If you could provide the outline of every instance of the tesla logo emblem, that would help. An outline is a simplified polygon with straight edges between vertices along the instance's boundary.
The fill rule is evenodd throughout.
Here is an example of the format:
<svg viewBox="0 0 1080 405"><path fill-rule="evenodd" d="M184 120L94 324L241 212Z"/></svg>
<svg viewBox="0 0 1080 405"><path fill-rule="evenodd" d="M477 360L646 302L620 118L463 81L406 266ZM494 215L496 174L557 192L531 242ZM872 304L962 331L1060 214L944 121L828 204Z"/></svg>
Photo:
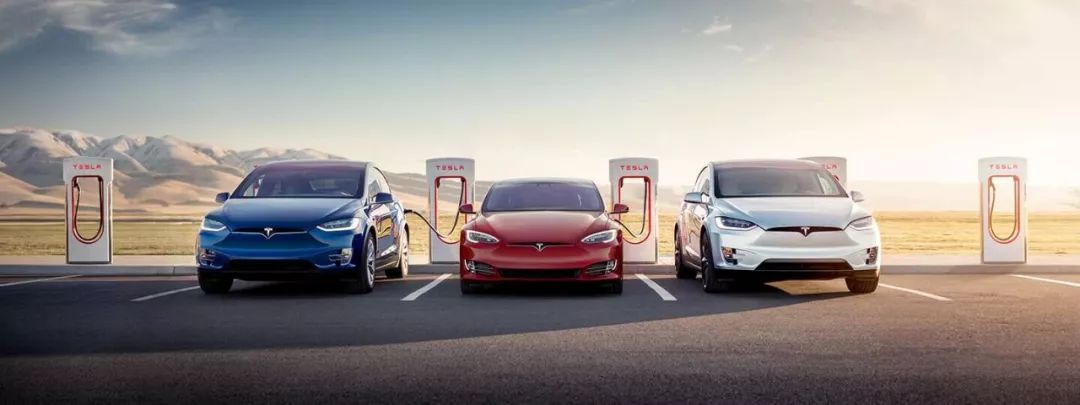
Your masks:
<svg viewBox="0 0 1080 405"><path fill-rule="evenodd" d="M543 243L534 243L533 245L536 250L542 252L546 247L547 246Z"/></svg>
<svg viewBox="0 0 1080 405"><path fill-rule="evenodd" d="M270 227L268 227L263 229L265 238L269 239L273 235L273 231L274 229Z"/></svg>
<svg viewBox="0 0 1080 405"><path fill-rule="evenodd" d="M1021 165L1014 163L1007 163L1003 164L991 164L989 165L992 170L1012 170L1019 169Z"/></svg>
<svg viewBox="0 0 1080 405"><path fill-rule="evenodd" d="M811 233L811 228L812 227L804 226L799 229L801 229L801 233L806 237Z"/></svg>
<svg viewBox="0 0 1080 405"><path fill-rule="evenodd" d="M625 164L619 166L621 170L626 171L648 171L650 166L646 165L630 164Z"/></svg>
<svg viewBox="0 0 1080 405"><path fill-rule="evenodd" d="M77 163L72 165L75 170L98 170L102 168L102 164L81 164Z"/></svg>
<svg viewBox="0 0 1080 405"><path fill-rule="evenodd" d="M443 171L460 171L465 169L464 165L441 164L437 164L433 166L438 170Z"/></svg>

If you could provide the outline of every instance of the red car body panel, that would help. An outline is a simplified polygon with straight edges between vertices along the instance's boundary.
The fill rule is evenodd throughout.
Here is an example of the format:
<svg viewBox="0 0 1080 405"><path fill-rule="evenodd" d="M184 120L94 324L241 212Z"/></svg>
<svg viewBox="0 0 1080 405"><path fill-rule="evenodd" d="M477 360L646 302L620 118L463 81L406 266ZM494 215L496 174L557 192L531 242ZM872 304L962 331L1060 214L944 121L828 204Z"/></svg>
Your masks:
<svg viewBox="0 0 1080 405"><path fill-rule="evenodd" d="M614 222L601 213L552 211L526 211L482 214L464 227L461 237L459 271L462 280L481 282L517 281L526 282L574 281L591 282L608 282L620 280L623 275L622 250L622 235L619 231L614 242L599 244L588 244L580 242L583 238L594 233L611 229L618 230ZM467 230L477 231L489 234L500 240L497 244L469 243L464 235ZM585 270L590 266L612 260L617 261L614 271L599 275L588 275ZM469 260L479 262L492 267L491 275L470 272L464 263ZM542 242L542 249L536 246Z"/></svg>

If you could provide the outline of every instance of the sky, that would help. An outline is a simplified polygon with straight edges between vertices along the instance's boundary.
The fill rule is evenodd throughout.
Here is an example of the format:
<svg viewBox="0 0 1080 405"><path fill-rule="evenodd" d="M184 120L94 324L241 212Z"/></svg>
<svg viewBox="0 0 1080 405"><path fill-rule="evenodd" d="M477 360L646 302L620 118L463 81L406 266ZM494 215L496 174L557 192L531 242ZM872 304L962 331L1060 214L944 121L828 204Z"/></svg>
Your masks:
<svg viewBox="0 0 1080 405"><path fill-rule="evenodd" d="M851 181L975 182L979 157L1004 155L1028 157L1032 185L1078 186L1075 152L1080 141L1080 2L1073 0L837 0L666 1L630 0L303 2L268 1L88 0L0 0L0 126L79 130L101 136L165 135L237 149L265 147L312 148L360 160L373 160L391 172L423 172L425 158L451 155L476 158L478 177L571 176L606 181L608 158L627 156L659 157L662 184L689 184L706 161L832 155L848 157Z"/></svg>

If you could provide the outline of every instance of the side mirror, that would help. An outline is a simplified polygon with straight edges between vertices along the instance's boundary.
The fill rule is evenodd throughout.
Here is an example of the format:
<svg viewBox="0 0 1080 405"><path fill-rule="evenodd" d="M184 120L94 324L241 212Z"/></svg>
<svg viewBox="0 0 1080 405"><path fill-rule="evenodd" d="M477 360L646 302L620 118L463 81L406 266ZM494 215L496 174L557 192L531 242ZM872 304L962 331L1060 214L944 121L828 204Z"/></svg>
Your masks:
<svg viewBox="0 0 1080 405"><path fill-rule="evenodd" d="M701 204L706 203L706 198L705 194L698 192L692 192L686 194L683 201L687 203L697 204Z"/></svg>
<svg viewBox="0 0 1080 405"><path fill-rule="evenodd" d="M474 209L473 204L464 204L459 207L459 212L462 214L471 215L476 213Z"/></svg>
<svg viewBox="0 0 1080 405"><path fill-rule="evenodd" d="M630 207L629 206L625 204L617 203L618 204L614 204L610 214L625 214L629 212L630 211Z"/></svg>
<svg viewBox="0 0 1080 405"><path fill-rule="evenodd" d="M853 201L857 203L865 201L865 197L861 192L857 191L850 191L850 196Z"/></svg>
<svg viewBox="0 0 1080 405"><path fill-rule="evenodd" d="M372 198L371 203L376 205L380 205L389 204L394 202L394 197L388 193L381 192L375 194Z"/></svg>
<svg viewBox="0 0 1080 405"><path fill-rule="evenodd" d="M223 203L229 199L230 195L228 192L223 192L216 195L215 200L216 203Z"/></svg>

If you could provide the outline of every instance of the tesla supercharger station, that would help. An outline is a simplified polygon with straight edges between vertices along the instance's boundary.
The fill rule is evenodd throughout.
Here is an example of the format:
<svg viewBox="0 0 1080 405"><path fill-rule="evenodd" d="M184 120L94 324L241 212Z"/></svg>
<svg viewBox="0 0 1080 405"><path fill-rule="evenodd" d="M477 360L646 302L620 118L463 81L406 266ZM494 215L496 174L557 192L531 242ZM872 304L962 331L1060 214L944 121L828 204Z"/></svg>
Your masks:
<svg viewBox="0 0 1080 405"><path fill-rule="evenodd" d="M800 159L807 160L818 163L835 177L846 190L847 188L847 162L846 158L840 157L819 156L815 157L805 157Z"/></svg>
<svg viewBox="0 0 1080 405"><path fill-rule="evenodd" d="M981 261L986 264L1003 263L1027 263L1027 230L1028 220L1026 203L1027 159L1015 157L992 157L979 160L981 228Z"/></svg>
<svg viewBox="0 0 1080 405"><path fill-rule="evenodd" d="M66 208L65 212L66 236L66 261L70 264L111 264L112 252L112 202L113 160L108 158L84 157L64 158L62 171L66 190Z"/></svg>
<svg viewBox="0 0 1080 405"><path fill-rule="evenodd" d="M473 203L475 199L475 163L473 159L463 158L434 158L426 160L426 169L428 188L428 215L433 228L439 229L440 213L440 197L443 197L442 210L453 214L457 218L459 205ZM457 263L459 259L459 235L441 235L434 230L429 229L429 250L431 263ZM455 202L447 205L447 195L439 193L455 185L460 187L453 187L457 193L450 198ZM463 224L468 221L468 216L463 216L458 224Z"/></svg>
<svg viewBox="0 0 1080 405"><path fill-rule="evenodd" d="M658 193L657 185L659 170L658 160L653 158L618 158L609 160L609 172L611 188L611 197L612 204L621 203L629 205L631 212L642 211L642 220L641 233L635 236L624 232L624 238L623 255L625 263L656 263L658 259L658 215L655 205ZM641 198L631 195L632 191L623 190L629 185L639 182L643 189ZM621 214L615 218L621 220ZM635 226L627 226L633 230Z"/></svg>

